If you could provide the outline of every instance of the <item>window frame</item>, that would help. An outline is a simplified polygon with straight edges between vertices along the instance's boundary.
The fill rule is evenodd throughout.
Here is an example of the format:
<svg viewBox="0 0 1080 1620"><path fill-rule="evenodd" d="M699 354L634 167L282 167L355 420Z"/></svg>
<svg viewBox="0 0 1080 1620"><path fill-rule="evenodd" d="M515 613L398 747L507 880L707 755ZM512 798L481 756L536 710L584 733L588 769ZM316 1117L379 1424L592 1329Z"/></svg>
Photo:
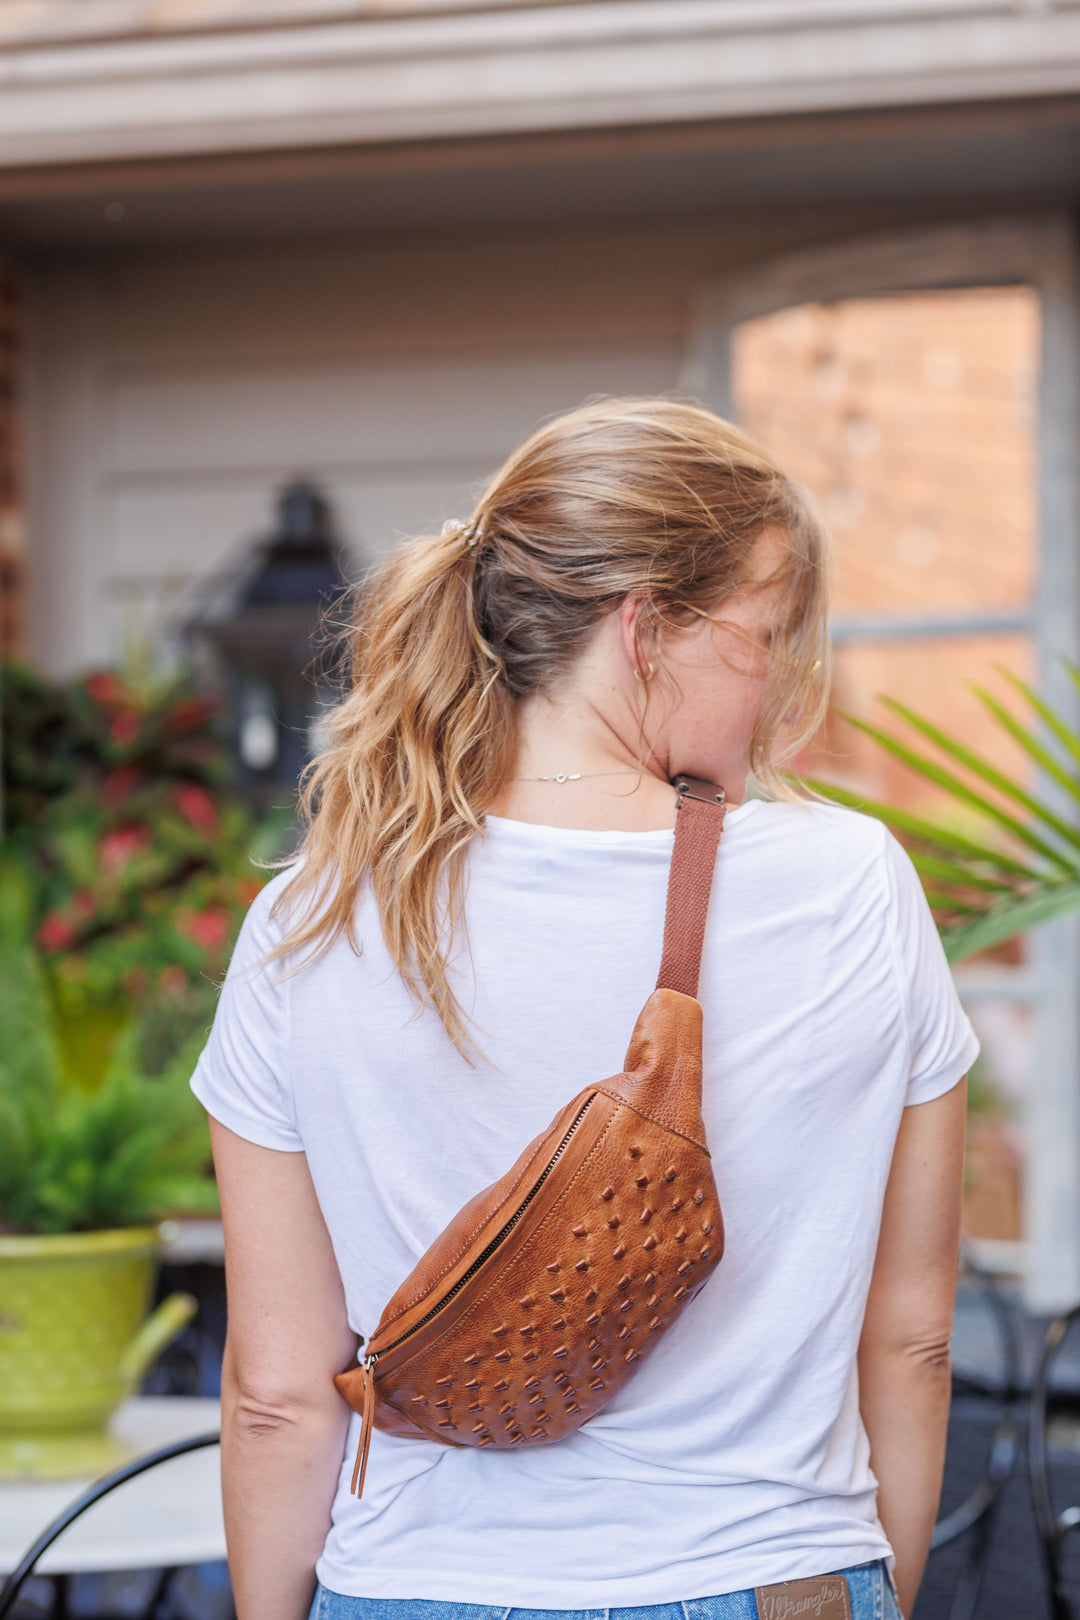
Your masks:
<svg viewBox="0 0 1080 1620"><path fill-rule="evenodd" d="M1040 298L1041 330L1036 419L1036 584L1030 612L1004 617L1034 638L1038 689L1072 724L1080 726L1080 696L1061 664L1062 657L1080 664L1080 243L1071 217L1057 213L908 229L835 241L742 268L703 288L693 311L681 386L722 415L736 419L731 339L740 323L801 304L899 293L1014 285L1028 285ZM1060 919L1033 931L1030 969L1007 994L1032 1003L1035 1021L1034 1075L1025 1110L1028 1157L1024 1188L1026 1243L1007 1260L1021 1269L1026 1303L1035 1312L1057 1312L1080 1299L1080 920L1080 916ZM986 614L896 617L892 631L914 639L985 631ZM877 639L890 631L884 618L880 624L837 624L842 639ZM1043 778L1039 790L1072 818L1076 808L1061 788ZM973 980L972 999L981 992Z"/></svg>

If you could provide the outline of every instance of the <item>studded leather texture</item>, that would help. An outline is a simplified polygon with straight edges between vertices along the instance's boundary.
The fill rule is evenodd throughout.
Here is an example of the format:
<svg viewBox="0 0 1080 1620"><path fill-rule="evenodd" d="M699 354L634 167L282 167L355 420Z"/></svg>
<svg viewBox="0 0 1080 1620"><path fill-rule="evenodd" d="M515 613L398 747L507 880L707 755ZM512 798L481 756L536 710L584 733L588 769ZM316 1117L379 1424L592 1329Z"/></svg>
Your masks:
<svg viewBox="0 0 1080 1620"><path fill-rule="evenodd" d="M365 1362L336 1377L338 1389L365 1418L353 1489L362 1484L371 1424L394 1435L496 1449L560 1441L604 1408L703 1286L723 1255L722 1217L701 1117L701 1006L693 996L662 986L651 994L634 1028L623 1072L579 1091L501 1179L463 1206L390 1300L365 1351ZM695 882L707 901L723 813L721 806L685 801L677 821L665 940L679 924L672 912Z"/></svg>

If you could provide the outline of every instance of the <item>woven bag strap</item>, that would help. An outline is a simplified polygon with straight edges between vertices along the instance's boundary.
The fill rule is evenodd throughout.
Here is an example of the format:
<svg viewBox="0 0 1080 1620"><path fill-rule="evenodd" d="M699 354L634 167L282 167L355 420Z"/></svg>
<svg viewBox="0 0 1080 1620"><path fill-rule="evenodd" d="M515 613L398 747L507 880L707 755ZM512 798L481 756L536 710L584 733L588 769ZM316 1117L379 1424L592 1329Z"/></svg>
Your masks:
<svg viewBox="0 0 1080 1620"><path fill-rule="evenodd" d="M671 989L696 998L709 899L725 811L724 790L712 783L681 775L672 780L678 794L674 844L669 877L662 955L657 987Z"/></svg>

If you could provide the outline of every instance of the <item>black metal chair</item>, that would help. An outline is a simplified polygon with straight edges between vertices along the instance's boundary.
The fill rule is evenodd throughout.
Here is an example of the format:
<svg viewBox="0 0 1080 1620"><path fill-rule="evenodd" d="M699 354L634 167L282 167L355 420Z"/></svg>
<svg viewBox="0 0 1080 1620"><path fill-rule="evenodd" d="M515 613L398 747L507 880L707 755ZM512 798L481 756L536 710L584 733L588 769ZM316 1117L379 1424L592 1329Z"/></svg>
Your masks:
<svg viewBox="0 0 1080 1620"><path fill-rule="evenodd" d="M1033 1503L1049 1593L1050 1609L1053 1620L1076 1620L1078 1610L1070 1596L1064 1561L1065 1548L1070 1532L1080 1526L1080 1506L1072 1505L1059 1512L1054 1509L1048 1458L1048 1430L1052 1409L1067 1406L1075 1414L1080 1413L1080 1383L1067 1392L1054 1388L1052 1375L1070 1329L1080 1317L1080 1305L1056 1318L1047 1330L1033 1387L1028 1438L1028 1460Z"/></svg>
<svg viewBox="0 0 1080 1620"><path fill-rule="evenodd" d="M105 1496L128 1481L173 1458L218 1444L220 1435L216 1432L178 1441L137 1458L98 1481L58 1516L38 1537L0 1588L0 1620L8 1620L25 1585L32 1576L41 1557L77 1519ZM177 1570L170 1568L161 1571L146 1605L145 1613L151 1620L164 1597ZM68 1620L67 1577L56 1577L50 1620Z"/></svg>

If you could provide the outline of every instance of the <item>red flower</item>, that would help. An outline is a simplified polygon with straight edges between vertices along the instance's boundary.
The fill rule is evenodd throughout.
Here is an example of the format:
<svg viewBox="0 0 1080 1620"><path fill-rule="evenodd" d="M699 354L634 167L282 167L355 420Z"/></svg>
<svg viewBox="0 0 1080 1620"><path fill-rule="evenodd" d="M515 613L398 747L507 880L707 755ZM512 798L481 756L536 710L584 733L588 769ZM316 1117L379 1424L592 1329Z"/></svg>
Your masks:
<svg viewBox="0 0 1080 1620"><path fill-rule="evenodd" d="M113 874L123 870L133 857L148 847L152 841L150 830L143 824L132 823L114 828L103 836L98 845L98 859L106 873Z"/></svg>
<svg viewBox="0 0 1080 1620"><path fill-rule="evenodd" d="M102 786L102 796L108 806L114 809L119 807L138 783L140 778L138 771L133 765L118 766L107 773Z"/></svg>
<svg viewBox="0 0 1080 1620"><path fill-rule="evenodd" d="M163 968L159 976L159 984L161 989L168 994L174 996L181 996L187 988L188 981L183 969L179 965L172 964Z"/></svg>
<svg viewBox="0 0 1080 1620"><path fill-rule="evenodd" d="M174 804L179 813L198 831L206 836L210 836L217 832L219 825L219 819L217 809L209 793L203 788L193 783L186 783L179 786L174 793Z"/></svg>
<svg viewBox="0 0 1080 1620"><path fill-rule="evenodd" d="M169 709L165 717L165 725L170 732L179 733L195 729L211 718L218 708L218 699L211 695L183 699Z"/></svg>
<svg viewBox="0 0 1080 1620"><path fill-rule="evenodd" d="M76 893L71 902L71 908L78 923L85 923L94 915L96 908L96 899L91 889L82 889Z"/></svg>
<svg viewBox="0 0 1080 1620"><path fill-rule="evenodd" d="M40 949L46 952L62 951L70 948L76 936L76 929L71 919L60 910L53 910L46 915L37 932L37 942Z"/></svg>
<svg viewBox="0 0 1080 1620"><path fill-rule="evenodd" d="M209 954L222 950L227 942L229 923L228 912L222 907L207 907L198 913L185 915L177 920L178 928L194 940Z"/></svg>
<svg viewBox="0 0 1080 1620"><path fill-rule="evenodd" d="M92 699L102 706L113 707L130 702L130 695L124 683L113 673L106 671L99 671L88 676L84 683L85 689Z"/></svg>
<svg viewBox="0 0 1080 1620"><path fill-rule="evenodd" d="M135 710L125 707L120 710L111 721L109 728L110 739L115 744L122 747L129 746L137 737L140 727L140 718Z"/></svg>

